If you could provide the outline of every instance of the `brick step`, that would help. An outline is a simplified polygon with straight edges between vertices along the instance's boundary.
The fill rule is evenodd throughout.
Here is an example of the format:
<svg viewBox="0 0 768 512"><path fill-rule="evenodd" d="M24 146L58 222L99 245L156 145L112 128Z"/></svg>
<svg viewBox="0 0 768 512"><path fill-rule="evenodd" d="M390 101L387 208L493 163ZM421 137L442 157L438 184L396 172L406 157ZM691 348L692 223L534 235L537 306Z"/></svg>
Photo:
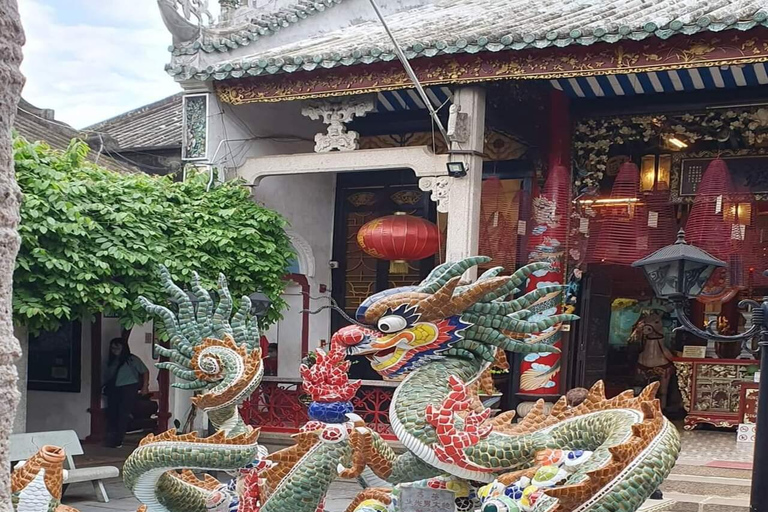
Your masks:
<svg viewBox="0 0 768 512"><path fill-rule="evenodd" d="M704 476L717 477L738 478L750 480L751 478L752 470L716 468L700 465L681 464L679 463L672 469L672 474Z"/></svg>
<svg viewBox="0 0 768 512"><path fill-rule="evenodd" d="M665 493L670 492L692 495L714 496L723 498L740 497L748 497L750 492L751 481L747 479L712 476L705 476L678 474L671 474L661 486L661 490Z"/></svg>
<svg viewBox="0 0 768 512"><path fill-rule="evenodd" d="M706 495L700 495L672 492L664 492L664 499L675 502L667 510L673 512L749 512L749 496L745 495L729 497Z"/></svg>

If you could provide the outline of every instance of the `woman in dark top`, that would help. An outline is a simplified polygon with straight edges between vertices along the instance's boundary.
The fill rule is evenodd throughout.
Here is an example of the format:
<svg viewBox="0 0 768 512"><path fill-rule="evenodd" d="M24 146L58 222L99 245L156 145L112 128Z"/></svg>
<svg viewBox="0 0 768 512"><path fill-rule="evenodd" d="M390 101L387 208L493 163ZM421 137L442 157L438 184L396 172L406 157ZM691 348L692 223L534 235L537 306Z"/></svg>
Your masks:
<svg viewBox="0 0 768 512"><path fill-rule="evenodd" d="M143 362L137 357L131 354L127 341L120 338L114 338L110 343L110 350L107 367L105 374L105 393L107 397L107 408L106 412L107 432L105 444L111 447L121 447L128 423L139 393L144 395L148 393L149 372Z"/></svg>

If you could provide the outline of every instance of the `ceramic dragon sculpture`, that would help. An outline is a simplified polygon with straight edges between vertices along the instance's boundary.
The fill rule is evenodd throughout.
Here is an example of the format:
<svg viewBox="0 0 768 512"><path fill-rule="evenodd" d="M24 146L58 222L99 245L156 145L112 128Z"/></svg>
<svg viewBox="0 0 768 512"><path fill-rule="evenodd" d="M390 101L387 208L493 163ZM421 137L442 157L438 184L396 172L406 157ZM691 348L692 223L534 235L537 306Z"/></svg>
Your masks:
<svg viewBox="0 0 768 512"><path fill-rule="evenodd" d="M408 374L393 394L389 420L395 433L408 452L396 457L389 451L382 451L375 435L358 435L357 450L364 452L362 478L377 489L363 492L349 509L358 512L400 511L401 491L412 486L454 490L457 509L505 512L634 511L642 505L672 469L679 450L679 436L674 426L663 416L655 394L658 385L649 386L636 398L630 390L608 401L599 382L580 406L569 409L563 396L546 415L543 401L519 423L512 423L513 411L492 417L467 390L493 361L498 350L532 354L557 350L546 344L525 344L526 335L575 318L569 315L555 315L528 322L536 311L536 301L554 291L556 287L542 287L519 298L507 301L530 274L548 264L533 263L504 278L498 268L486 272L474 283L461 285L461 276L472 267L489 259L478 257L439 266L419 286L393 289L372 296L363 302L356 313L358 325L347 326L335 334L332 341L347 346L350 353L367 354L374 369L386 377Z"/></svg>
<svg viewBox="0 0 768 512"><path fill-rule="evenodd" d="M156 365L173 373L177 380L172 386L195 391L192 402L206 413L217 432L203 439L195 433L178 434L173 430L144 438L125 463L122 474L125 484L143 504L145 512L272 512L320 510L328 487L339 476L354 477L359 473L339 466L354 465L351 432L364 428L362 420L353 414L350 400L360 385L347 378L346 348L339 346L328 354L318 351L317 363L310 367L302 367L305 389L314 397L309 409L310 420L295 437L296 445L268 455L263 447L257 444L258 431L244 422L237 406L251 394L261 381L263 369L258 343L260 338L256 321L250 317L250 300L243 296L240 307L230 321L233 305L224 277L220 276L216 302L200 284L197 274L193 276L192 289L197 305L172 280L167 270L163 268L161 274L163 286L179 311L176 315L170 309L139 299L145 308L163 321L170 338L170 347L156 346L158 351L166 360ZM195 471L220 470L233 476L226 484L208 475L196 476Z"/></svg>
<svg viewBox="0 0 768 512"><path fill-rule="evenodd" d="M67 472L63 467L66 456L64 449L57 446L45 445L33 456L27 460L18 462L11 475L11 495L14 512L78 512L73 508L61 504L62 486L66 480Z"/></svg>
<svg viewBox="0 0 768 512"><path fill-rule="evenodd" d="M173 282L167 269L161 268L161 278L165 290L178 309L177 315L165 307L153 304L143 297L139 299L145 309L162 320L170 339L170 347L156 346L157 352L167 360L155 365L168 370L176 377L173 387L195 391L192 402L207 415L216 430L213 436L201 438L195 433L178 435L173 429L157 436L151 434L143 439L138 447L127 459L123 469L123 478L126 485L150 512L174 510L190 512L205 511L208 504L229 495L226 487L211 477L196 478L192 471L201 470L232 471L236 481L247 480L250 472L263 470L266 449L257 443L259 431L244 423L237 406L248 398L260 383L263 375L258 326L250 314L251 303L248 297L242 297L239 309L232 316L233 302L223 274L219 279L217 304L209 292L201 286L197 275L193 274L192 291L195 301Z"/></svg>
<svg viewBox="0 0 768 512"><path fill-rule="evenodd" d="M205 346L221 347L229 339L228 351L249 355L247 341L235 341L242 324L233 320L232 333L204 328L212 310L198 307L197 315L183 304L185 294L166 278L166 287L179 305L179 321L166 309L150 305L177 338L165 355L173 361L165 365L191 387L202 390L197 405L214 409L219 433L205 439L168 433L147 439L125 464L124 479L151 512L237 509L241 512L320 512L329 486L339 476L358 479L365 488L347 509L356 512L399 512L410 486L452 491L457 510L492 512L635 511L670 472L679 451L678 431L663 417L652 385L635 398L629 391L607 401L599 382L581 405L569 409L563 397L546 415L543 401L521 421L513 424L513 411L492 418L472 390L479 377L495 360L499 350L533 355L556 351L551 345L526 343L526 335L576 318L570 315L536 316L537 301L560 287L546 286L511 300L529 275L547 263L531 263L509 276L501 276L501 268L488 271L473 283L461 283L462 274L488 258L478 257L440 265L418 286L392 289L371 296L359 306L355 323L334 334L329 355L322 354L315 366L301 368L306 390L311 393L310 420L295 437L296 445L267 456L256 445L255 432L243 423L234 406L261 378L258 370L245 385L245 365L227 365L220 355L216 364L199 361ZM406 376L393 395L389 422L407 452L397 455L383 439L352 413L349 401L358 384L347 380L344 354L366 354L375 370L387 377ZM172 470L222 469L237 475L228 486L212 479L198 480L191 474ZM228 295L219 293L226 305L217 307L218 326L229 316ZM223 399L201 399L211 393L227 396L227 408L219 407ZM193 286L196 296L205 297L198 285Z"/></svg>

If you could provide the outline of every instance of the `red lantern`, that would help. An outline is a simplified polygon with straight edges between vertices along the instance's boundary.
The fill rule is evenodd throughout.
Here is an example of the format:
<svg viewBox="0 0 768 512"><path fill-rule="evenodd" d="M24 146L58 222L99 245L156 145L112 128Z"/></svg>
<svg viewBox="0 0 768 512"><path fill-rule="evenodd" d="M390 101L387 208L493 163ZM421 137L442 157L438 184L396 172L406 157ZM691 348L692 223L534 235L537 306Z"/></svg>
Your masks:
<svg viewBox="0 0 768 512"><path fill-rule="evenodd" d="M396 212L396 214L375 219L367 223L360 228L357 235L357 242L365 253L377 258L391 260L390 269L392 273L404 274L408 272L407 260L419 260L432 256L438 251L440 243L440 236L438 228L435 224L425 219L408 215L402 212Z"/></svg>

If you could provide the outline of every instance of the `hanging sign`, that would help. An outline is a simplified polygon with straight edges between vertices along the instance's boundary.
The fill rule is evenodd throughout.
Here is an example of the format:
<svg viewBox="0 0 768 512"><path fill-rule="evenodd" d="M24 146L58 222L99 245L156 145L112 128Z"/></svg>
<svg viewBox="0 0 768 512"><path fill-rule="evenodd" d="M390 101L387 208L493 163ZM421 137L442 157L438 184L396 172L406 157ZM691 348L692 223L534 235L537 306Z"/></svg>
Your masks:
<svg viewBox="0 0 768 512"><path fill-rule="evenodd" d="M519 220L518 223L517 234L520 236L525 236L527 232L527 224L525 220Z"/></svg>
<svg viewBox="0 0 768 512"><path fill-rule="evenodd" d="M715 213L721 213L722 211L723 196L719 195L716 199L715 209Z"/></svg>
<svg viewBox="0 0 768 512"><path fill-rule="evenodd" d="M657 228L658 226L659 213L654 211L649 211L648 218L648 227Z"/></svg>

